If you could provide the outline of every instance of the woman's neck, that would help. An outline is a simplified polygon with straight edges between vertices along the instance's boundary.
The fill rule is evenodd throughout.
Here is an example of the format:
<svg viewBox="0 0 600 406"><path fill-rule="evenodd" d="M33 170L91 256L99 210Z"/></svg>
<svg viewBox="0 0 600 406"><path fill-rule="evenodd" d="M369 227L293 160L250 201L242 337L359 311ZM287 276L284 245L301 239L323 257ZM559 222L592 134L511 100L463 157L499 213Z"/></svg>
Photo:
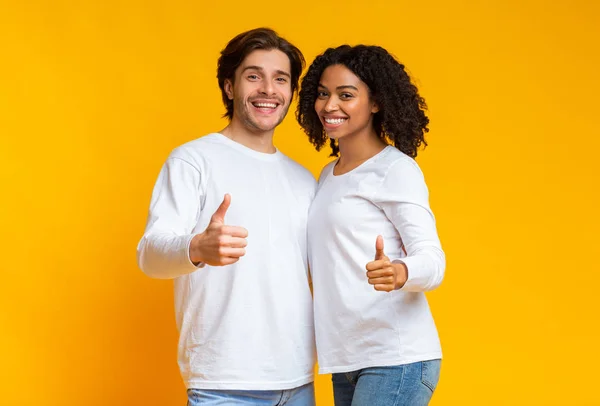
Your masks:
<svg viewBox="0 0 600 406"><path fill-rule="evenodd" d="M338 142L340 157L334 171L338 174L342 174L355 168L364 162L382 151L387 145L373 130L365 133L346 136L339 139Z"/></svg>

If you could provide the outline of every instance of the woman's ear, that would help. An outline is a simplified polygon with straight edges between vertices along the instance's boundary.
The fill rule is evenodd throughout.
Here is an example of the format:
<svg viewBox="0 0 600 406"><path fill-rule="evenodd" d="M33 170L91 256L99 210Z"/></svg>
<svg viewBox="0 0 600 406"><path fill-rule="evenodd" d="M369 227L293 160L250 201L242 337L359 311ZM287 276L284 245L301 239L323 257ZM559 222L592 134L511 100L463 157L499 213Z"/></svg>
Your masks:
<svg viewBox="0 0 600 406"><path fill-rule="evenodd" d="M378 106L377 102L373 102L373 106L372 107L371 112L374 114L380 111L379 104Z"/></svg>

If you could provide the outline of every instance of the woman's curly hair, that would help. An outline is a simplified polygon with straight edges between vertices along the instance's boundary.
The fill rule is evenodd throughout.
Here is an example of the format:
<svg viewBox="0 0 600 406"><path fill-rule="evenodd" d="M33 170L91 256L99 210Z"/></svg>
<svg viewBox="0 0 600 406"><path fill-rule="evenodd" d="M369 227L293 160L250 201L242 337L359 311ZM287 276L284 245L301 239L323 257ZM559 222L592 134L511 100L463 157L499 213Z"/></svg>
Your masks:
<svg viewBox="0 0 600 406"><path fill-rule="evenodd" d="M342 45L336 48L330 48L316 58L301 81L301 86L296 114L298 122L308 136L312 144L319 150L324 146L328 138L314 107L318 94L318 87L322 73L328 67L334 65L343 65L350 70L368 86L370 95L380 108L373 118L373 127L378 136L387 143L393 143L395 147L412 158L416 158L418 148L422 145L427 146L424 135L428 130L429 120L425 113L427 107L424 99L419 95L417 87L413 84L403 65L383 48L378 46L357 45L357 46ZM338 156L339 150L336 141L330 138L331 156Z"/></svg>

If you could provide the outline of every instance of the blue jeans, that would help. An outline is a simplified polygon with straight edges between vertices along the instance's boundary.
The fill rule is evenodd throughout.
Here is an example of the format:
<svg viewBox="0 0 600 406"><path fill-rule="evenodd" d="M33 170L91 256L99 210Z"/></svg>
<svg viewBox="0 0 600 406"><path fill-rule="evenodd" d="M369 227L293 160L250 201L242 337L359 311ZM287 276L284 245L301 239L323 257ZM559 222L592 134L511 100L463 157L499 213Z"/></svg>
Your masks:
<svg viewBox="0 0 600 406"><path fill-rule="evenodd" d="M439 380L441 360L436 360L417 362L404 365L385 367L373 367L347 373L336 373L332 375L335 406L424 406L428 405Z"/></svg>
<svg viewBox="0 0 600 406"><path fill-rule="evenodd" d="M315 401L314 386L312 382L297 388L286 390L213 390L193 389L191 388L187 390L188 398L187 406L240 405L279 406L315 406Z"/></svg>

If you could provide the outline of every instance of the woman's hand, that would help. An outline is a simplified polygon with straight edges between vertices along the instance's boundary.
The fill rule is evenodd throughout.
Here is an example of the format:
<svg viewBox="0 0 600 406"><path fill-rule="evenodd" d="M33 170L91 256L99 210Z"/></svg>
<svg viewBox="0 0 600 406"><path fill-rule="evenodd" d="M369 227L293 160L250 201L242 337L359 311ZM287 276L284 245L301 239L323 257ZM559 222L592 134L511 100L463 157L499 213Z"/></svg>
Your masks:
<svg viewBox="0 0 600 406"><path fill-rule="evenodd" d="M408 271L406 265L402 263L391 263L390 259L384 253L384 245L383 238L381 235L376 238L376 249L375 260L370 262L366 265L368 281L369 284L373 285L375 290L388 292L402 288L406 282L408 275Z"/></svg>

